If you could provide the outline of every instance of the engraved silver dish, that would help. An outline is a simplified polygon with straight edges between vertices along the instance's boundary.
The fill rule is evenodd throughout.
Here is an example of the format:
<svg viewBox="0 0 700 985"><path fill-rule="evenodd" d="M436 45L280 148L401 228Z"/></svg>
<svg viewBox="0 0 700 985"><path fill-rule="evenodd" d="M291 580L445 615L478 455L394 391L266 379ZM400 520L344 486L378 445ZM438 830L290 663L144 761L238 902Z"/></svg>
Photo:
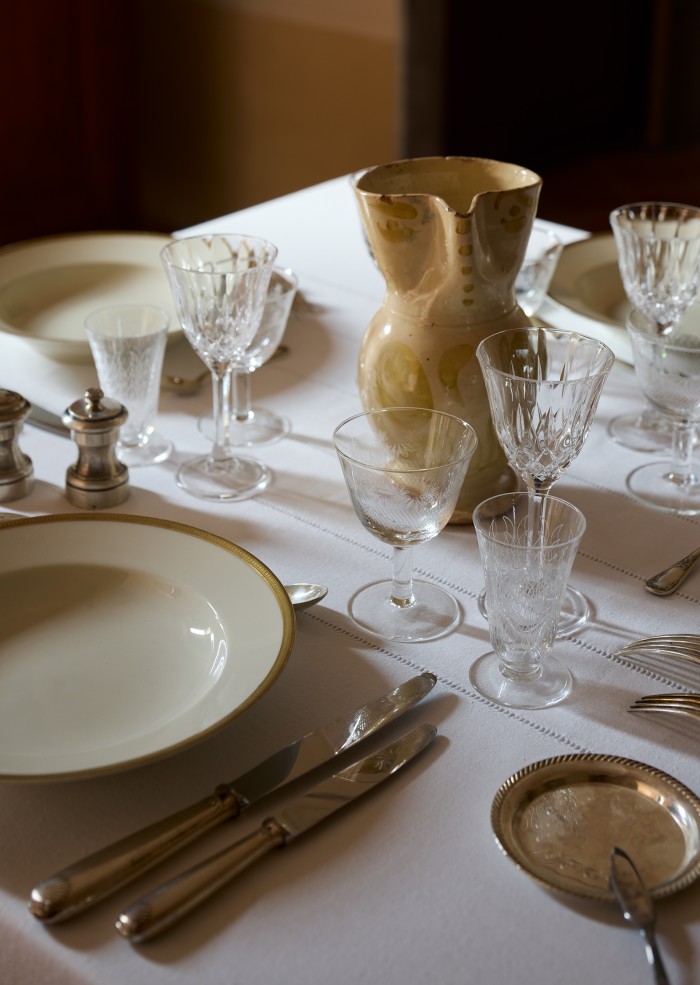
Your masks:
<svg viewBox="0 0 700 985"><path fill-rule="evenodd" d="M518 867L545 888L595 900L615 902L609 886L610 853L617 844L633 857L653 899L665 897L691 884L700 874L700 799L676 779L661 771L634 760L605 755L579 754L548 759L533 764L511 776L498 791L492 805L491 824L499 847Z"/></svg>

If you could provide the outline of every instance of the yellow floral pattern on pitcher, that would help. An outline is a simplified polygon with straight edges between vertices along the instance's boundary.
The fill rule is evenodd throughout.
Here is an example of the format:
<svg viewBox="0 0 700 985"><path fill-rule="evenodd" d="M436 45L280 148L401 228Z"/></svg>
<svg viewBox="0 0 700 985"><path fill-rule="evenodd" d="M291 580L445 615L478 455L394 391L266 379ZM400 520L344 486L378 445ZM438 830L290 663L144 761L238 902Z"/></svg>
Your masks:
<svg viewBox="0 0 700 985"><path fill-rule="evenodd" d="M514 286L536 212L542 179L531 171L515 165L478 158L450 157L400 161L367 170L355 184L368 242L386 282L385 300L366 330L359 354L358 381L364 410L403 405L420 406L446 411L466 420L476 429L479 445L469 467L453 522L469 522L473 508L485 497L514 488L516 483L493 431L484 382L474 354L479 341L495 332L530 324L515 302Z"/></svg>

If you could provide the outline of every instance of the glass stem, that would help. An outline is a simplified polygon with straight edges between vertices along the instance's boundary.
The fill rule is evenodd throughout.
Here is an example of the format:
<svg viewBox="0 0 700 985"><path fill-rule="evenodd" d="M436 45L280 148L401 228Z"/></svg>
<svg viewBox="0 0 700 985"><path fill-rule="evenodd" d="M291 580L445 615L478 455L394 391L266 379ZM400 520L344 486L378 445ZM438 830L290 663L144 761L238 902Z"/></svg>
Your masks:
<svg viewBox="0 0 700 985"><path fill-rule="evenodd" d="M415 600L412 585L412 546L394 547L392 556L393 572L391 599L392 604L403 608L414 604Z"/></svg>
<svg viewBox="0 0 700 985"><path fill-rule="evenodd" d="M220 372L214 371L212 375L213 395L213 418L215 426L215 432L214 445L210 457L215 462L226 462L234 457L229 435L230 415L231 371L230 367Z"/></svg>
<svg viewBox="0 0 700 985"><path fill-rule="evenodd" d="M531 539L534 533L536 525L535 521L537 516L538 518L536 541L530 540L531 544L541 544L543 540L544 530L543 526L544 516L544 511L540 506L536 511L535 498L540 498L544 502L553 484L553 480L540 480L533 477L529 477L525 480L528 496L528 529Z"/></svg>
<svg viewBox="0 0 700 985"><path fill-rule="evenodd" d="M234 369L232 374L231 397L231 413L234 420L241 423L247 422L252 415L251 396L251 374L248 372Z"/></svg>
<svg viewBox="0 0 700 985"><path fill-rule="evenodd" d="M670 479L681 488L694 486L698 482L698 478L693 469L693 451L695 440L695 425L687 421L674 422L673 429L673 435L672 458L673 464Z"/></svg>

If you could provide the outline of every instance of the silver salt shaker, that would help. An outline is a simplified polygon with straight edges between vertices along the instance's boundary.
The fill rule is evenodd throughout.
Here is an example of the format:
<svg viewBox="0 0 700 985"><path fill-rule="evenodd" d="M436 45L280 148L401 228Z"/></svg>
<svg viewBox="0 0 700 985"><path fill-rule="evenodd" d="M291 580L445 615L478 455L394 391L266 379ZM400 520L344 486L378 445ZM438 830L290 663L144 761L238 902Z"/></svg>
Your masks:
<svg viewBox="0 0 700 985"><path fill-rule="evenodd" d="M34 485L33 461L19 449L18 440L23 424L31 409L31 404L19 394L11 390L0 389L0 501L5 502L21 498L30 493Z"/></svg>
<svg viewBox="0 0 700 985"><path fill-rule="evenodd" d="M88 388L83 397L75 402L65 411L62 421L70 429L72 437L78 447L78 460L67 469L65 495L72 504L81 508L102 509L115 506L126 500L129 494L129 478L127 466L117 459L116 450L120 428L127 418L127 410L121 403L105 396L99 387Z"/></svg>

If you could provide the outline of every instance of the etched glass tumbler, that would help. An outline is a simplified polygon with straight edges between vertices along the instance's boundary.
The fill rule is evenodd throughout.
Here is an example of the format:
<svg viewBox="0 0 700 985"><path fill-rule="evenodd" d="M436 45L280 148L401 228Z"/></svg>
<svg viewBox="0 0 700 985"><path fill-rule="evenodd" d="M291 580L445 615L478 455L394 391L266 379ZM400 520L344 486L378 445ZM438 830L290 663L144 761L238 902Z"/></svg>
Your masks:
<svg viewBox="0 0 700 985"><path fill-rule="evenodd" d="M501 494L480 503L472 515L485 575L490 637L493 650L477 660L470 670L470 681L480 694L502 705L521 708L542 708L559 702L569 694L573 683L570 671L551 654L556 635L561 606L571 568L585 527L585 517L576 507L558 498L524 493Z"/></svg>
<svg viewBox="0 0 700 985"><path fill-rule="evenodd" d="M102 308L92 313L85 319L85 328L101 388L105 395L117 400L127 408L128 417L121 429L117 450L118 457L129 467L155 464L166 460L171 455L172 443L157 432L154 423L157 412L163 361L170 316L162 309L147 305L118 305Z"/></svg>
<svg viewBox="0 0 700 985"><path fill-rule="evenodd" d="M349 612L356 624L368 634L393 641L416 642L441 637L456 625L461 615L457 601L439 586L412 578L412 548L437 536L452 515L471 458L477 446L477 436L469 424L449 414L421 408L398 407L355 415L338 425L332 438L355 511L365 529L393 549L393 578L365 586L350 599Z"/></svg>
<svg viewBox="0 0 700 985"><path fill-rule="evenodd" d="M627 477L627 487L637 499L659 510L688 516L700 513L700 476L692 458L696 429L700 423L700 325L695 318L683 318L668 334L659 334L656 322L640 311L634 309L628 317L627 326L633 349L636 376L644 393L654 408L662 412L672 422L673 438L670 460L658 460L633 470Z"/></svg>
<svg viewBox="0 0 700 985"><path fill-rule="evenodd" d="M603 343L583 335L538 327L532 327L501 332L482 341L477 348L477 355L484 377L495 431L509 464L532 496L546 494L580 452L591 427L605 380L614 363L614 354ZM589 606L583 594L569 586L566 593L557 636L571 635L584 625L589 615ZM478 601L484 616L488 607L483 593Z"/></svg>
<svg viewBox="0 0 700 985"><path fill-rule="evenodd" d="M610 222L616 244L619 270L625 292L633 308L640 310L656 323L660 334L670 330L696 298L700 284L700 209L693 206L655 201L625 204L610 212ZM607 432L615 441L630 449L645 452L671 451L672 431L669 421L648 403L641 411L619 415L610 422Z"/></svg>
<svg viewBox="0 0 700 985"><path fill-rule="evenodd" d="M271 478L271 471L258 460L235 456L230 438L230 395L232 370L250 345L260 325L277 248L264 239L236 234L214 234L176 240L163 249L161 256L170 284L176 311L189 343L212 373L213 401L215 431L212 452L182 464L177 474L178 485L194 496L211 501L226 502L248 498L265 489Z"/></svg>

